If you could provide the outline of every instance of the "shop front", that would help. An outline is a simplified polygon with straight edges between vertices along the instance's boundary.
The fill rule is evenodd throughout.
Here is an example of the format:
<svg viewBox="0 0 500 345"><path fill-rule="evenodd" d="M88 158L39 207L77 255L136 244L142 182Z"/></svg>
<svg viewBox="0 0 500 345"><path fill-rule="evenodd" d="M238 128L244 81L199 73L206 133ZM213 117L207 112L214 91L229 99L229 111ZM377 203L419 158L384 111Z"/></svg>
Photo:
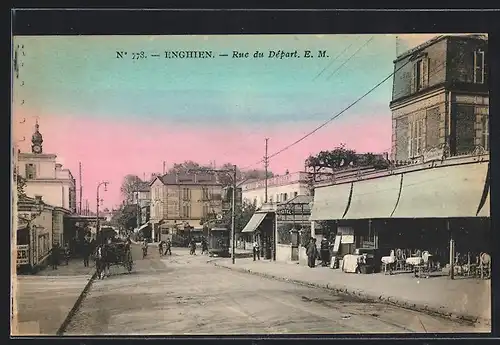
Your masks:
<svg viewBox="0 0 500 345"><path fill-rule="evenodd" d="M277 231L276 242L276 261L299 261L299 253L301 248L303 235L310 232L310 223L309 218L311 214L311 210L310 205L312 201L312 196L299 195L283 203L277 204L276 215L276 227Z"/></svg>
<svg viewBox="0 0 500 345"><path fill-rule="evenodd" d="M256 211L249 221L242 230L241 234L253 234L253 240L258 242L262 258L270 260L276 260L276 211L275 206L264 204L260 209Z"/></svg>
<svg viewBox="0 0 500 345"><path fill-rule="evenodd" d="M470 161L469 163L453 164L446 164L397 173L389 172L386 176L349 182L316 189L311 216L312 225L327 221L334 222L336 230L333 250L338 257L357 254L362 251L371 251L380 257L394 255L401 261L416 262L431 260L439 266L474 261L484 252L490 253L488 242L490 234L488 161Z"/></svg>

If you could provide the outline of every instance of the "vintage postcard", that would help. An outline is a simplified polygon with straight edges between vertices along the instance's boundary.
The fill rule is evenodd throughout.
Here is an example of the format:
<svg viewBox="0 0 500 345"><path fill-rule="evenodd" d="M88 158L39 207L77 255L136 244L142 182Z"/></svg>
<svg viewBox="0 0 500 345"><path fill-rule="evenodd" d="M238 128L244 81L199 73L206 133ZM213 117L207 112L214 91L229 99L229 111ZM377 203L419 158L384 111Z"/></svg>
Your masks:
<svg viewBox="0 0 500 345"><path fill-rule="evenodd" d="M13 107L12 122L13 219L12 244L12 335L148 335L474 333L491 331L491 283L488 50L487 34L301 35L84 36L14 36L12 56Z"/></svg>

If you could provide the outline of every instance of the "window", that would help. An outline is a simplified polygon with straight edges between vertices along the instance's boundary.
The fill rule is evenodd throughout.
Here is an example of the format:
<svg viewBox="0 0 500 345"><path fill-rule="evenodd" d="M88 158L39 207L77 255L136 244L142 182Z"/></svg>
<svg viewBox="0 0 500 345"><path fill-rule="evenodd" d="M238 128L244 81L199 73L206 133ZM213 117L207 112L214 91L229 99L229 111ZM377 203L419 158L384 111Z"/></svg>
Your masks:
<svg viewBox="0 0 500 345"><path fill-rule="evenodd" d="M424 88L428 86L428 80L429 74L428 72L429 60L426 56L416 61L413 66L412 79L412 92L417 92Z"/></svg>
<svg viewBox="0 0 500 345"><path fill-rule="evenodd" d="M288 196L287 193L284 193L284 201L287 201Z"/></svg>
<svg viewBox="0 0 500 345"><path fill-rule="evenodd" d="M294 192L294 197L297 197L298 196L298 192Z"/></svg>
<svg viewBox="0 0 500 345"><path fill-rule="evenodd" d="M30 163L28 164L26 164L26 178L29 179L35 179L36 177L36 167L34 164Z"/></svg>
<svg viewBox="0 0 500 345"><path fill-rule="evenodd" d="M272 203L273 203L273 196L269 196L269 202Z"/></svg>
<svg viewBox="0 0 500 345"><path fill-rule="evenodd" d="M190 205L183 205L183 218L190 218L190 212L191 214L190 210L191 211L190 209Z"/></svg>
<svg viewBox="0 0 500 345"><path fill-rule="evenodd" d="M424 146L425 145L424 140L424 126L425 124L424 119L418 119L409 123L409 127L410 133L408 141L409 141L408 146L408 152L409 158L419 157L423 152Z"/></svg>
<svg viewBox="0 0 500 345"><path fill-rule="evenodd" d="M190 200L190 192L189 188L183 188L183 200Z"/></svg>
<svg viewBox="0 0 500 345"><path fill-rule="evenodd" d="M481 84L485 83L485 52L481 50L478 50L474 52L474 83L478 83Z"/></svg>
<svg viewBox="0 0 500 345"><path fill-rule="evenodd" d="M207 187L203 187L202 190L202 200L207 200L211 199L209 197L209 191Z"/></svg>
<svg viewBox="0 0 500 345"><path fill-rule="evenodd" d="M475 145L475 140L476 134L475 129L476 115L474 106L462 104L453 105L452 112L452 119L453 123L452 130L452 141L451 148L452 154L466 154L473 150Z"/></svg>
<svg viewBox="0 0 500 345"><path fill-rule="evenodd" d="M481 124L482 124L481 128L482 132L481 141L481 145L485 150L489 150L489 116L487 115L483 115L481 119Z"/></svg>
<svg viewBox="0 0 500 345"><path fill-rule="evenodd" d="M431 148L438 147L440 140L440 122L441 115L439 111L439 107L434 107L426 110L426 148Z"/></svg>
<svg viewBox="0 0 500 345"><path fill-rule="evenodd" d="M207 217L209 213L209 205L203 205L203 211L202 209L203 215L203 217Z"/></svg>

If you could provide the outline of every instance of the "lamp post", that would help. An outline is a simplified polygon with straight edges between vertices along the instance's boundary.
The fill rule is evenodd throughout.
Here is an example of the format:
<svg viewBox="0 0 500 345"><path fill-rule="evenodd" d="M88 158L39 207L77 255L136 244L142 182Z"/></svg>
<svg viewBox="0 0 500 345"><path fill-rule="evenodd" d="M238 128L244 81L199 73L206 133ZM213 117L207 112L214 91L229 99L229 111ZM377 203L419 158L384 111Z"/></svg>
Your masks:
<svg viewBox="0 0 500 345"><path fill-rule="evenodd" d="M189 169L188 172L193 171L213 172L216 173L225 173L229 175L232 181L232 189L231 212L231 250L232 264L235 264L235 242L236 244L235 237L235 209L236 201L235 203L236 191L236 186L237 182L236 178L237 172L237 166L233 164L233 169L229 170L217 169Z"/></svg>
<svg viewBox="0 0 500 345"><path fill-rule="evenodd" d="M99 205L100 201L99 192L101 186L104 185L104 191L107 191L107 186L109 182L107 181L103 181L99 183L97 187L96 198L96 237L100 236L99 235L100 228L99 211ZM101 241L102 243L102 239L101 237Z"/></svg>

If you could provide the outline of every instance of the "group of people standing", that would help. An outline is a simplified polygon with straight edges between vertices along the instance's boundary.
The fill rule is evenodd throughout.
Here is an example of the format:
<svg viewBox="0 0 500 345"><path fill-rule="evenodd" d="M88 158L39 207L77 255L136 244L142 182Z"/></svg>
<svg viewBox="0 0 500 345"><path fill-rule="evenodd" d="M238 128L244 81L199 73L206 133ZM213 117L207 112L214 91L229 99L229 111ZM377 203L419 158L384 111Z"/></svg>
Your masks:
<svg viewBox="0 0 500 345"><path fill-rule="evenodd" d="M203 235L201 238L201 253L202 255L206 253L208 254L208 243L205 237ZM191 255L196 255L196 242L194 238L191 238L189 242L190 254Z"/></svg>
<svg viewBox="0 0 500 345"><path fill-rule="evenodd" d="M317 242L316 238L310 238L309 242L306 247L306 254L308 258L308 266L313 269L316 265L316 260L320 258L322 266L328 266L331 260L330 249L330 242L326 236L324 236L320 244L320 251L317 247Z"/></svg>
<svg viewBox="0 0 500 345"><path fill-rule="evenodd" d="M170 239L165 240L167 241L161 240L158 246L160 256L161 256L168 255L166 254L172 255L171 248L172 244Z"/></svg>

